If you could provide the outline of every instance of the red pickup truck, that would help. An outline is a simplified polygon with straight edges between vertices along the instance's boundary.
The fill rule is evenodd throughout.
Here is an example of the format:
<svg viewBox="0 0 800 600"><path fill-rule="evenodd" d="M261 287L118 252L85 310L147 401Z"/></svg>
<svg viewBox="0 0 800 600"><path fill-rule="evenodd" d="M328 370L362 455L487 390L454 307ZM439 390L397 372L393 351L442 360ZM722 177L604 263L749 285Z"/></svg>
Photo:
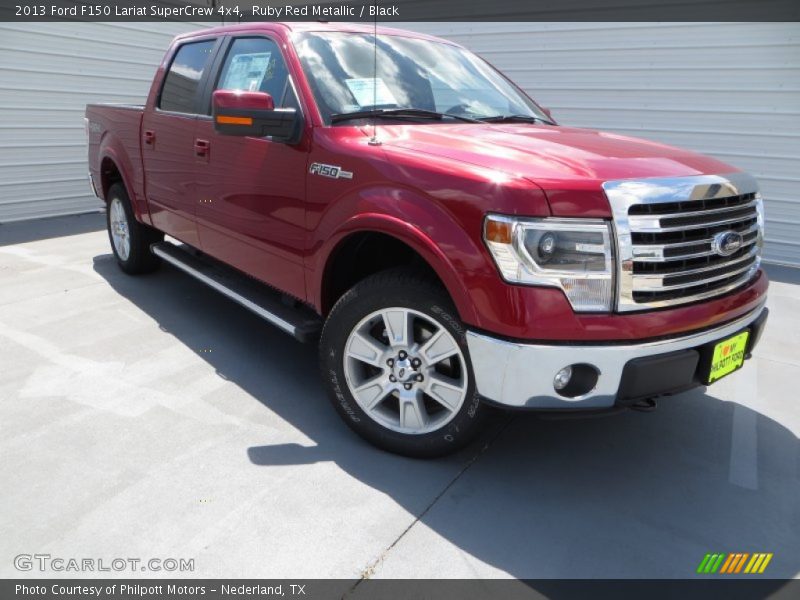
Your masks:
<svg viewBox="0 0 800 600"><path fill-rule="evenodd" d="M715 159L649 141L558 125L546 110L485 61L453 42L404 31L355 25L251 23L211 29L177 37L159 67L145 106L91 105L86 108L90 179L95 194L106 202L111 249L126 273L146 273L166 262L194 276L299 339L319 342L322 375L336 410L356 432L383 449L414 456L437 456L464 446L478 431L487 405L538 410L603 410L651 404L653 398L712 383L742 366L764 330L767 279L760 266L764 219L762 200L754 178Z"/></svg>

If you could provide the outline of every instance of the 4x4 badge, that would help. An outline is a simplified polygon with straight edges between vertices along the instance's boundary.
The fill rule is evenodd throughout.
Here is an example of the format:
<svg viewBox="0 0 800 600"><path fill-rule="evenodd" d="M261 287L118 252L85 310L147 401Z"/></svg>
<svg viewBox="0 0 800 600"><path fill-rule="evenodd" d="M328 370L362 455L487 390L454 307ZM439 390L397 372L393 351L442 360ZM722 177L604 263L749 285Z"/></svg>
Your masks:
<svg viewBox="0 0 800 600"><path fill-rule="evenodd" d="M318 175L330 178L336 179L340 178L345 179L353 179L353 172L345 171L339 166L320 163L314 163L310 165L310 174L314 175Z"/></svg>

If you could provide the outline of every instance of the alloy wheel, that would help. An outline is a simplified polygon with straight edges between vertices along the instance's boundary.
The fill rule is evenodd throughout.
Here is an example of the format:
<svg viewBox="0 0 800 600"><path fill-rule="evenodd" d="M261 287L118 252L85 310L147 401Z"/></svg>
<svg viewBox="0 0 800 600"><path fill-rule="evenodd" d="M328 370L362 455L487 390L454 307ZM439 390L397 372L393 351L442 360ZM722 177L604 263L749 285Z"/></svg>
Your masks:
<svg viewBox="0 0 800 600"><path fill-rule="evenodd" d="M127 217L122 202L119 198L113 198L109 207L109 223L110 231L113 243L118 256L123 261L127 260L130 254L130 232Z"/></svg>
<svg viewBox="0 0 800 600"><path fill-rule="evenodd" d="M468 372L464 355L452 334L440 323L429 315L404 307L391 307L375 311L363 318L352 330L346 342L344 356L344 370L348 387L359 406L375 421L392 430L405 434L419 435L434 431L442 427L455 417L465 400L468 387Z"/></svg>

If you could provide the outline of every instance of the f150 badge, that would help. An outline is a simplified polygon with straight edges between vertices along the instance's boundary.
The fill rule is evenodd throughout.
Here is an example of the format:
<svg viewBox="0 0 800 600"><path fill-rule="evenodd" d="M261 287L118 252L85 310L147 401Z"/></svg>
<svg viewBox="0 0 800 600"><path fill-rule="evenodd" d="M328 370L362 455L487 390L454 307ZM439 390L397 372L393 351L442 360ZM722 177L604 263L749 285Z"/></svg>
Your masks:
<svg viewBox="0 0 800 600"><path fill-rule="evenodd" d="M353 173L348 171L344 171L340 166L317 163L310 164L310 174L322 176L335 179L353 179Z"/></svg>

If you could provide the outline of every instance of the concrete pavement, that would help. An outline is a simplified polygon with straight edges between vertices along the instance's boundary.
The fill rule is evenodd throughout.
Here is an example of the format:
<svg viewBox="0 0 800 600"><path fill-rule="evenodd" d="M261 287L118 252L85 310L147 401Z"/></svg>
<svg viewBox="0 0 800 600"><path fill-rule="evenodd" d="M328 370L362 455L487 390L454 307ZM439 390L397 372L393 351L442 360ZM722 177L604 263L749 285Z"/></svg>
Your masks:
<svg viewBox="0 0 800 600"><path fill-rule="evenodd" d="M0 577L21 576L12 561L20 553L110 560L119 557L195 559L195 571L165 575L205 577L655 577L690 577L706 552L774 552L770 575L794 578L800 571L800 352L800 278L794 269L771 269L770 321L754 360L745 369L709 388L662 400L657 411L577 420L546 419L529 414L496 415L482 440L454 457L418 462L377 451L353 435L332 411L318 378L315 348L301 345L208 288L168 266L149 276L129 277L118 270L111 256L101 214L0 226L0 566ZM30 572L31 577L63 574Z"/></svg>

